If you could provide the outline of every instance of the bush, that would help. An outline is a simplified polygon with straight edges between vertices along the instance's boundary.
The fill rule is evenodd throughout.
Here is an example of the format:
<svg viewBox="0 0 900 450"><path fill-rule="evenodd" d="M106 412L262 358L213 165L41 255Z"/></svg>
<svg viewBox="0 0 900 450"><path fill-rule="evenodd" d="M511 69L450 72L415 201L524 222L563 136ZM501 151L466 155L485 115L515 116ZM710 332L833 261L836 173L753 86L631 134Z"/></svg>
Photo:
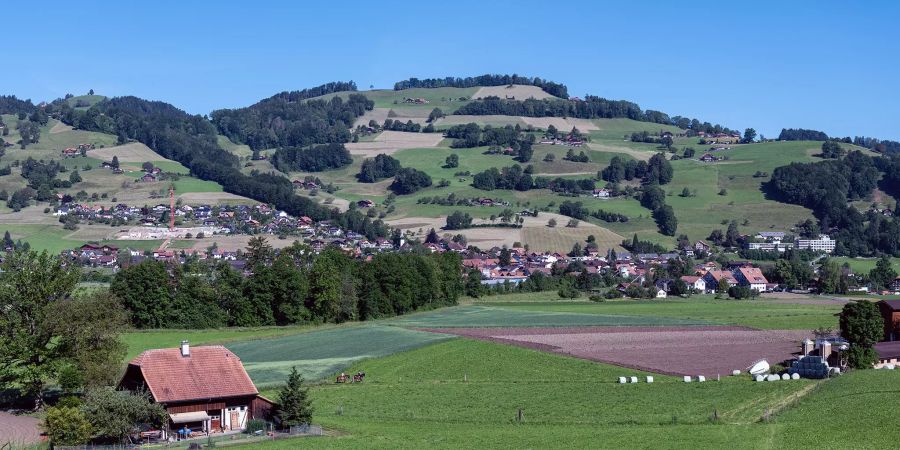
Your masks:
<svg viewBox="0 0 900 450"><path fill-rule="evenodd" d="M258 431L265 431L267 425L265 421L261 419L250 419L247 423L247 425L244 432L248 434L253 434Z"/></svg>
<svg viewBox="0 0 900 450"><path fill-rule="evenodd" d="M622 293L615 289L610 289L604 293L604 298L609 299L613 299L620 298L622 297Z"/></svg>
<svg viewBox="0 0 900 450"><path fill-rule="evenodd" d="M595 294L589 296L589 300L593 302L602 303L600 302L605 302L606 300L603 296Z"/></svg>
<svg viewBox="0 0 900 450"><path fill-rule="evenodd" d="M878 359L877 354L873 348L859 345L851 345L848 351L848 362L850 367L858 369L871 369Z"/></svg>
<svg viewBox="0 0 900 450"><path fill-rule="evenodd" d="M560 298L567 298L572 299L580 297L580 292L572 286L563 286L558 290L558 294Z"/></svg>
<svg viewBox="0 0 900 450"><path fill-rule="evenodd" d="M44 426L51 444L62 446L70 446L83 445L89 441L93 433L93 429L84 412L77 408L71 407L52 407L47 409L44 422Z"/></svg>

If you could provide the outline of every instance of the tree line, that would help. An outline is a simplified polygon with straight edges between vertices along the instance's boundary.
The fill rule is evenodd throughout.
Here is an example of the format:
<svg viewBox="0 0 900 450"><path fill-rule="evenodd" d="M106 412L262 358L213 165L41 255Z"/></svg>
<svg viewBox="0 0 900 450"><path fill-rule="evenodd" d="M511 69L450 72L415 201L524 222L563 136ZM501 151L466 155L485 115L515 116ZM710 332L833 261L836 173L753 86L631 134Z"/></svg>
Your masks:
<svg viewBox="0 0 900 450"><path fill-rule="evenodd" d="M796 129L782 129L777 140L791 141L800 140L823 141L828 140L827 134L821 131L800 128Z"/></svg>
<svg viewBox="0 0 900 450"><path fill-rule="evenodd" d="M525 77L514 74L510 75L487 74L479 76L462 78L453 77L422 79L412 78L395 83L394 90L401 90L415 88L436 88L449 87L464 88L484 86L498 86L518 84L535 86L556 97L567 98L569 94L565 85L536 77Z"/></svg>
<svg viewBox="0 0 900 450"><path fill-rule="evenodd" d="M729 128L679 116L671 117L667 113L651 110L642 110L638 104L622 100L611 100L596 96L588 96L583 100L555 99L544 99L506 100L493 95L479 100L475 100L463 106L453 113L459 115L502 115L536 117L569 117L590 119L607 118L626 118L639 121L671 125L690 130L695 134L700 131L732 133Z"/></svg>
<svg viewBox="0 0 900 450"><path fill-rule="evenodd" d="M595 187L595 180L589 178L575 180L559 177L552 179L548 177L532 177L533 167L529 165L524 170L518 165L501 168L503 169L490 168L473 176L472 186L478 189L490 191L496 189L527 191L533 189L549 189L557 193L572 194L578 194L592 191Z"/></svg>
<svg viewBox="0 0 900 450"><path fill-rule="evenodd" d="M645 183L668 184L674 176L674 171L670 163L662 153L657 153L651 157L649 161L623 160L619 155L612 158L609 165L598 173L598 177L604 180L614 184L624 181L630 181L636 178L640 179Z"/></svg>
<svg viewBox="0 0 900 450"><path fill-rule="evenodd" d="M275 253L263 238L254 238L247 250L247 263L251 273L247 278L224 262L212 266L198 261L178 266L151 260L122 269L112 281L110 289L130 314L132 324L138 328L211 328L227 326L258 326L306 323L334 323L394 316L418 310L455 304L461 292L461 259L456 253L398 252L376 254L370 261L356 260L335 249L328 249L315 256L308 247L298 244Z"/></svg>
<svg viewBox="0 0 900 450"><path fill-rule="evenodd" d="M368 158L363 161L360 171L357 176L358 181L366 183L374 183L381 180L395 176L401 167L400 163L397 159L385 154L379 154L372 158Z"/></svg>
<svg viewBox="0 0 900 450"><path fill-rule="evenodd" d="M352 163L352 157L344 145L339 143L314 145L307 147L285 147L277 149L273 156L272 161L276 168L284 173L295 171L317 172L344 167Z"/></svg>

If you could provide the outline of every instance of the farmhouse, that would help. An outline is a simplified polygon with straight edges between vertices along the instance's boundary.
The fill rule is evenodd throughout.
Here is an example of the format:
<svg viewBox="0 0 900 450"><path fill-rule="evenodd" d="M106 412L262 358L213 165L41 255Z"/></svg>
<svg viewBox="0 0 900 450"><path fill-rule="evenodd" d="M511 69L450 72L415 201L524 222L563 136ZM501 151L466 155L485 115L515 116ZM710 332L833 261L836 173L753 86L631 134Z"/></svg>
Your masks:
<svg viewBox="0 0 900 450"><path fill-rule="evenodd" d="M593 197L598 198L609 198L611 193L608 189L603 188L601 189L595 189L593 192Z"/></svg>
<svg viewBox="0 0 900 450"><path fill-rule="evenodd" d="M882 300L877 303L884 321L884 341L900 341L900 300Z"/></svg>
<svg viewBox="0 0 900 450"><path fill-rule="evenodd" d="M876 351L878 360L874 367L880 368L890 364L895 366L900 365L900 341L894 341L892 342L879 342L874 345L874 350Z"/></svg>
<svg viewBox="0 0 900 450"><path fill-rule="evenodd" d="M202 346L191 348L186 340L178 348L147 350L131 361L119 385L122 389L135 390L147 389L154 401L164 405L169 418L167 429L163 431L163 438L167 438L170 430L189 428L194 435L243 430L251 419L267 418L275 404L261 396L246 372L239 358L223 346Z"/></svg>

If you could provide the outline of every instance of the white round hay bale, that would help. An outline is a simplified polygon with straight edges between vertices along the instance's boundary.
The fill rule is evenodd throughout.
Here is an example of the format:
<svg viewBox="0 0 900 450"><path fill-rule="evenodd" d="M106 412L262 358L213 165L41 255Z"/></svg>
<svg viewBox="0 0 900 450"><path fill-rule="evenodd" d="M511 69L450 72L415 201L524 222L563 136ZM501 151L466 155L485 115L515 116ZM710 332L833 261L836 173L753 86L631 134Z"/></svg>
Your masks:
<svg viewBox="0 0 900 450"><path fill-rule="evenodd" d="M739 370L733 370L732 373L733 376L737 376L741 374L741 371Z"/></svg>
<svg viewBox="0 0 900 450"><path fill-rule="evenodd" d="M692 380L690 376L684 376L683 378L684 382L689 383L692 381Z"/></svg>
<svg viewBox="0 0 900 450"><path fill-rule="evenodd" d="M626 377L619 377L619 382L620 384L624 384L628 381L626 381Z"/></svg>
<svg viewBox="0 0 900 450"><path fill-rule="evenodd" d="M630 382L633 383L638 383L638 378L637 376L633 376L631 377L630 378Z"/></svg>
<svg viewBox="0 0 900 450"><path fill-rule="evenodd" d="M646 382L649 383L653 383L654 381L654 377L652 376L646 376Z"/></svg>
<svg viewBox="0 0 900 450"><path fill-rule="evenodd" d="M766 377L762 375L756 375L755 377L755 381L758 382L762 382L766 380Z"/></svg>
<svg viewBox="0 0 900 450"><path fill-rule="evenodd" d="M701 376L703 375L699 376L698 375L697 380L699 382L705 382L706 380L705 376Z"/></svg>
<svg viewBox="0 0 900 450"><path fill-rule="evenodd" d="M778 381L781 379L778 375L772 374L771 374L767 376L767 381L771 382L774 381Z"/></svg>
<svg viewBox="0 0 900 450"><path fill-rule="evenodd" d="M795 380L799 380L800 378L800 377L799 373L794 373L791 375L791 379Z"/></svg>
<svg viewBox="0 0 900 450"><path fill-rule="evenodd" d="M789 374L785 373L781 375L781 379L784 380L790 380L791 378L791 376Z"/></svg>

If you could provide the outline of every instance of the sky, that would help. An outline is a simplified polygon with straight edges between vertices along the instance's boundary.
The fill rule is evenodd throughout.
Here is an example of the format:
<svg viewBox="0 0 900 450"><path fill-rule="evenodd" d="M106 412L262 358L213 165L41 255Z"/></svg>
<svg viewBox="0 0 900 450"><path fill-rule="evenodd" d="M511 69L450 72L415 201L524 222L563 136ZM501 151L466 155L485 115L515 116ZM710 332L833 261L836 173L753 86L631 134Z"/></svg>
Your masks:
<svg viewBox="0 0 900 450"><path fill-rule="evenodd" d="M169 102L191 113L205 114L215 109L245 106L284 90L298 90L337 80L353 80L361 87L390 88L401 79L503 73L536 76L567 84L570 95L590 95L634 101L643 107L741 129L753 127L767 137L776 137L782 127L820 129L833 136L864 136L900 140L900 40L893 31L900 16L900 2L779 1L730 2L574 1L527 1L377 2L211 1L98 2L89 0L61 2L49 0L36 7L5 8L0 93L40 101L93 90L108 96L132 95Z"/></svg>

